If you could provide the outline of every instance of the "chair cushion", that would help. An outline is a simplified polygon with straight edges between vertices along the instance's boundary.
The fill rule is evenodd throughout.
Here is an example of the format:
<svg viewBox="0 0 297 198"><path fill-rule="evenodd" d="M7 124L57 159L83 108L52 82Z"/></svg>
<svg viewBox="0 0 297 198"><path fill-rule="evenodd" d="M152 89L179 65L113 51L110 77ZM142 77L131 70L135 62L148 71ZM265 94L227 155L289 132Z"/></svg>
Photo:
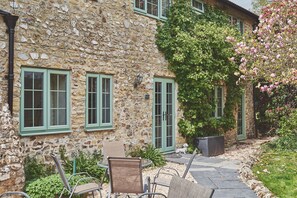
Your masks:
<svg viewBox="0 0 297 198"><path fill-rule="evenodd" d="M75 191L74 189L74 194L83 194L87 192L91 192L96 190L100 190L100 188L101 188L99 184L93 183L86 183L88 184L84 184L76 186Z"/></svg>

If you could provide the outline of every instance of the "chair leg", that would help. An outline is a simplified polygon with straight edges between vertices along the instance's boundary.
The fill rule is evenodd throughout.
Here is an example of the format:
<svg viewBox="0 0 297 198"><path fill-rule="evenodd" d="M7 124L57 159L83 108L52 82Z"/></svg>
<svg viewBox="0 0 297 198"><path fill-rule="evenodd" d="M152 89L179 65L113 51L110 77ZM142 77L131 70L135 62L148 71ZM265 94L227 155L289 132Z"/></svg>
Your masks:
<svg viewBox="0 0 297 198"><path fill-rule="evenodd" d="M152 193L153 193L157 192L156 191L157 184L155 183L153 183L152 188ZM155 197L154 194L151 196L154 198Z"/></svg>
<svg viewBox="0 0 297 198"><path fill-rule="evenodd" d="M60 198L61 198L65 190L65 189L64 187L59 197Z"/></svg>

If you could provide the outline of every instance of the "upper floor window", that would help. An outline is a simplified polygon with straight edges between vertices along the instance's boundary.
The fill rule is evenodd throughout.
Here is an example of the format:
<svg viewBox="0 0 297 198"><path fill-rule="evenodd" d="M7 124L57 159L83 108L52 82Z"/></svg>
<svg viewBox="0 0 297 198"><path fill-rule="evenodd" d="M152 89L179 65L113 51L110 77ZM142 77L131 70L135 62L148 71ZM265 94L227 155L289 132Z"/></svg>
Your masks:
<svg viewBox="0 0 297 198"><path fill-rule="evenodd" d="M202 1L198 0L192 0L192 7L196 10L200 12L204 12L204 5Z"/></svg>
<svg viewBox="0 0 297 198"><path fill-rule="evenodd" d="M21 81L22 79L21 98L21 119L20 117L21 131L21 135L30 135L54 133L69 131L70 129L70 82L69 71L52 70L46 69L24 68L23 67Z"/></svg>
<svg viewBox="0 0 297 198"><path fill-rule="evenodd" d="M221 86L216 86L213 92L212 97L212 101L214 98L215 102L215 108L212 114L213 117L219 118L223 116L223 87Z"/></svg>
<svg viewBox="0 0 297 198"><path fill-rule="evenodd" d="M108 75L91 74L87 74L87 78L86 109L86 129L92 130L93 129L95 130L101 128L112 128L112 77Z"/></svg>
<svg viewBox="0 0 297 198"><path fill-rule="evenodd" d="M240 32L242 35L244 32L244 25L243 21L235 17L231 16L229 18L230 24L236 27Z"/></svg>
<svg viewBox="0 0 297 198"><path fill-rule="evenodd" d="M169 8L170 4L170 0L134 0L134 8L135 10L148 15L151 16L162 19L165 19L166 17L166 13Z"/></svg>

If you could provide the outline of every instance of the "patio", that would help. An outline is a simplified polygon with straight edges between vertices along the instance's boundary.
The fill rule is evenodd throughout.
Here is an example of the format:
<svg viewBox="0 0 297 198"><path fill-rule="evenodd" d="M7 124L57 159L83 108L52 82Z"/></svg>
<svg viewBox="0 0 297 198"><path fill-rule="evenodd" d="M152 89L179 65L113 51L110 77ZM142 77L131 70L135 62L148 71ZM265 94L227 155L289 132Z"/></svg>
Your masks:
<svg viewBox="0 0 297 198"><path fill-rule="evenodd" d="M187 180L197 182L202 185L215 189L213 196L213 198L233 198L237 197L246 198L254 198L259 197L255 194L261 195L262 194L269 195L269 191L262 185L253 178L244 178L245 177L252 177L246 174L247 165L251 163L251 158L255 159L258 150L261 144L270 140L271 139L255 139L230 148L222 155L214 157L204 157L198 154L195 158L190 169L190 173L186 177ZM181 174L185 169L184 163L187 163L192 154L184 154L179 157L169 156L166 157L167 161L166 167L171 167L177 169ZM156 175L158 168L148 168L143 170L143 177ZM168 188L158 186L156 191L167 194ZM103 197L108 191L108 184L104 184L102 193ZM249 188L249 184L256 192L256 193ZM247 185L239 178L243 178Z"/></svg>

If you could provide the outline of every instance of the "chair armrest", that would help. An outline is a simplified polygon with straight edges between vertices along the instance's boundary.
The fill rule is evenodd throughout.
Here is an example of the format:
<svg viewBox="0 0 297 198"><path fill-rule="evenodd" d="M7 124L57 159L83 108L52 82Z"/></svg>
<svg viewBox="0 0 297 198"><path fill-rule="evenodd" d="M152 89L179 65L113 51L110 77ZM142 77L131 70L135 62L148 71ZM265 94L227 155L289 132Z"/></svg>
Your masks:
<svg viewBox="0 0 297 198"><path fill-rule="evenodd" d="M157 195L161 196L165 198L167 198L167 196L161 193L158 193L154 192L156 193L150 192L145 193L141 194L137 197L140 198L144 196L153 195L155 195L153 196Z"/></svg>
<svg viewBox="0 0 297 198"><path fill-rule="evenodd" d="M73 176L80 175L84 175L88 177L92 177L86 172L81 172L73 174L67 179L70 180L73 178Z"/></svg>
<svg viewBox="0 0 297 198"><path fill-rule="evenodd" d="M176 169L169 167L163 167L159 169L157 173L154 177L154 179L159 177L159 175L163 174L165 175L176 176L174 175L179 176L180 176L178 171Z"/></svg>
<svg viewBox="0 0 297 198"><path fill-rule="evenodd" d="M9 191L11 192L6 192L2 194L0 194L0 197L4 197L8 195L21 195L27 198L30 198L29 195L23 192L19 191Z"/></svg>

